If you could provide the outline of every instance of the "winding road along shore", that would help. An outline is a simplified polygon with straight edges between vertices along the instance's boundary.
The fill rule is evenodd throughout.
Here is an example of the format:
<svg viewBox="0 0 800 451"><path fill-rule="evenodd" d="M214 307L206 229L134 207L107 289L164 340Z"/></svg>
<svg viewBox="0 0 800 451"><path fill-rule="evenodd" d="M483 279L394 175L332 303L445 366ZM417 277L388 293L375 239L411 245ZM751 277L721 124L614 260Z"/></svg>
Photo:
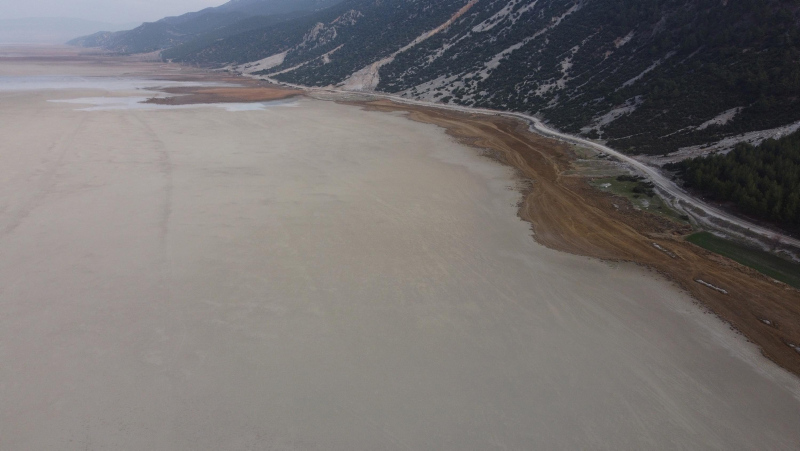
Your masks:
<svg viewBox="0 0 800 451"><path fill-rule="evenodd" d="M788 245L800 251L800 240L779 231L759 225L715 207L685 191L656 169L621 152L602 144L554 130L543 123L540 119L533 116L514 112L436 103L412 99L390 94L371 91L365 92L326 88L317 88L286 83L267 77L257 77L275 84L307 91L311 93L320 92L343 95L364 94L393 101L399 103L467 113L509 117L523 120L529 124L531 130L544 136L562 140L576 145L588 147L617 159L648 178L661 192L673 206L691 215L695 220L715 229L721 229L742 236L745 230L773 243L777 239L784 245ZM700 210L705 216L697 214L691 210Z"/></svg>
<svg viewBox="0 0 800 451"><path fill-rule="evenodd" d="M705 218L692 214L694 218L708 226L719 228L721 224L709 222L708 218L714 218L728 224L744 229L761 237L774 241L777 237L782 244L792 246L800 251L800 240L781 232L757 224L719 209L690 194L682 189L656 169L625 154L602 144L557 131L549 127L536 117L520 113L437 104L429 102L406 99L401 97L376 93L374 95L387 98L396 102L407 103L470 113L506 116L521 119L529 123L531 130L544 136L559 139L570 143L588 147L618 159L630 167L646 176L668 199L672 201L672 205L686 212L686 205L706 213Z"/></svg>

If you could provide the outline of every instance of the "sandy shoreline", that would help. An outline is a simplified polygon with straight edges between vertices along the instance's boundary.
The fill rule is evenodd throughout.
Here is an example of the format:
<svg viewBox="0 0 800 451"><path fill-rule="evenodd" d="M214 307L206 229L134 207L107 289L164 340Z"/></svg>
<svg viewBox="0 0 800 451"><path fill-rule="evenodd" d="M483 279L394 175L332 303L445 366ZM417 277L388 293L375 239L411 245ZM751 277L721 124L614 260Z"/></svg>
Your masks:
<svg viewBox="0 0 800 451"><path fill-rule="evenodd" d="M365 103L368 109L409 112L412 119L441 126L452 135L466 144L491 149L498 160L519 170L533 187L523 193L525 199L519 210L520 217L532 224L535 239L540 243L556 250L613 261L629 261L653 268L672 280L720 317L761 347L767 357L800 377L800 354L796 349L800 340L800 291L776 281L753 270L686 242L682 237L692 230L660 217L632 209L628 201L591 188L582 177L562 175L572 169L572 163L576 158L568 146L532 133L515 121L411 107L386 101ZM724 287L723 291L709 287Z"/></svg>
<svg viewBox="0 0 800 451"><path fill-rule="evenodd" d="M298 97L291 107L264 105L262 109L142 108L79 111L84 105L59 101L142 95L139 90L99 85L58 90L0 91L0 159L0 362L0 449L99 449L343 449L790 449L800 441L800 384L712 315L706 314L675 284L641 267L578 256L582 253L611 260L651 259L643 263L667 273L673 269L647 239L673 251L687 268L715 285L755 283L772 300L766 282L735 267L723 272L671 236L671 228L630 211L609 212L613 200L586 189L583 180L563 175L571 157L557 144L519 131L515 122L413 109L382 103L353 106ZM40 61L1 62L0 75L34 73L144 78L181 77L179 68L142 63L82 62L55 67ZM494 149L491 160L463 143ZM792 330L780 323L774 334Z"/></svg>

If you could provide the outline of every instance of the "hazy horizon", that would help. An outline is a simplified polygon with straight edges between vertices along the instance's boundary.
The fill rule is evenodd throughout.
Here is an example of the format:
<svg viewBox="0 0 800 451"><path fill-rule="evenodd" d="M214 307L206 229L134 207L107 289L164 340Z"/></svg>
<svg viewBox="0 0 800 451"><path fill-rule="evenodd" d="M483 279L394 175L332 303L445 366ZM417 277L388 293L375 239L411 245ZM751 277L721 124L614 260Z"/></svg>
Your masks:
<svg viewBox="0 0 800 451"><path fill-rule="evenodd" d="M142 22L115 23L73 18L22 18L20 19L0 19L0 45L37 44L63 44L72 39L102 31L117 31L131 29L137 27Z"/></svg>
<svg viewBox="0 0 800 451"><path fill-rule="evenodd" d="M22 24L39 22L64 23L74 23L105 25L113 26L117 29L123 29L119 27L135 27L141 25L145 21L138 21L118 22L97 20L74 17L68 17L62 16L58 17L52 16L39 16L35 17L31 16L32 17L11 18L13 19L0 18L0 24L17 24L22 25ZM115 31L114 29L106 31Z"/></svg>
<svg viewBox="0 0 800 451"><path fill-rule="evenodd" d="M158 2L146 2L135 0L121 0L111 3L98 0L44 0L33 2L18 0L0 0L0 21L30 19L76 19L113 24L129 24L155 21L167 16L179 15L184 13L224 4L227 0L165 0Z"/></svg>

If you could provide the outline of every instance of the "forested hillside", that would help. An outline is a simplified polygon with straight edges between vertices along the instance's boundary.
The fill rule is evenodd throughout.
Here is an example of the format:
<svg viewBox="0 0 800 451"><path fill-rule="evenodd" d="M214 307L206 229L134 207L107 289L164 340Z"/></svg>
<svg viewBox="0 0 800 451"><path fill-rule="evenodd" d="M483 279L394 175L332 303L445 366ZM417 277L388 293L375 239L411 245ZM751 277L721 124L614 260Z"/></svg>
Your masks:
<svg viewBox="0 0 800 451"><path fill-rule="evenodd" d="M793 0L346 0L301 17L269 16L239 17L259 5L275 5L265 0L238 0L221 7L145 25L124 35L99 36L95 44L122 51L147 51L168 46L161 56L167 59L214 67L243 65L271 58L261 74L289 82L314 86L337 85L353 89L377 90L435 101L518 111L539 115L561 130L605 140L612 146L631 153L662 154L744 133L783 126L800 120L800 6ZM302 0L321 8L335 0Z"/></svg>
<svg viewBox="0 0 800 451"><path fill-rule="evenodd" d="M211 66L237 65L280 54L283 62L262 73L284 81L309 85L345 85L359 89L374 89L417 98L539 114L561 130L607 140L611 146L633 153L659 154L749 131L770 129L800 120L800 33L797 2L783 0L464 0L346 0L336 6L305 17L219 39L192 42L164 51L164 58Z"/></svg>
<svg viewBox="0 0 800 451"><path fill-rule="evenodd" d="M719 201L732 202L744 213L769 220L790 229L800 230L800 132L778 140L768 140L756 147L748 144L740 144L730 153L686 160L668 167L677 171L689 187L693 188Z"/></svg>

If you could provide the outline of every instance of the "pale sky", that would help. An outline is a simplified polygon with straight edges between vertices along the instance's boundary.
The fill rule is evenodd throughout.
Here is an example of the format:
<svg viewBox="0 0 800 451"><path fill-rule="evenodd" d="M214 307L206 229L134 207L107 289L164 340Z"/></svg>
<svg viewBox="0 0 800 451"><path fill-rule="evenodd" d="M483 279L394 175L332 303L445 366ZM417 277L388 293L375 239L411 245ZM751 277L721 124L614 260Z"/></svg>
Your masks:
<svg viewBox="0 0 800 451"><path fill-rule="evenodd" d="M227 0L0 0L0 19L13 19L31 17L61 17L78 18L113 23L128 23L148 21L154 21L166 16L177 15L223 4Z"/></svg>

